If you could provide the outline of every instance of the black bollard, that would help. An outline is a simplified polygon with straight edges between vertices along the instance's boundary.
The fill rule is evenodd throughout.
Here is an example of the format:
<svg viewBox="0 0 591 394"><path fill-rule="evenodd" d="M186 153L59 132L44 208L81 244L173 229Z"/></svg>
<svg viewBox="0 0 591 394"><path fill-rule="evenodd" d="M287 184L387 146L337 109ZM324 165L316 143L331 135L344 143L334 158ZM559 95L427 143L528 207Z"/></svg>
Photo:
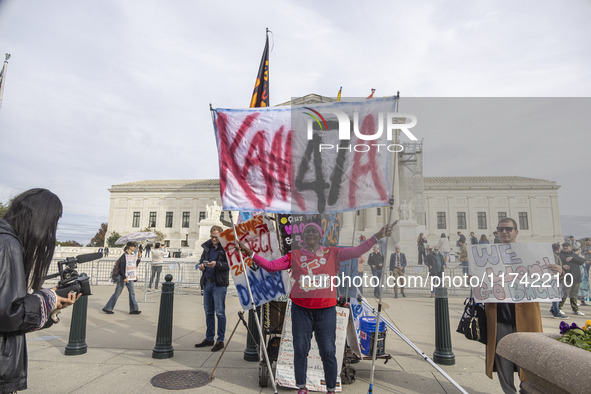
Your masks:
<svg viewBox="0 0 591 394"><path fill-rule="evenodd" d="M155 347L153 349L152 358L159 359L173 358L174 352L172 345L173 310L174 292L174 285L171 274L167 274L165 277L165 282L161 284L161 298L158 323L156 343Z"/></svg>
<svg viewBox="0 0 591 394"><path fill-rule="evenodd" d="M85 354L87 351L87 345L85 341L86 337L87 308L88 302L88 296L82 296L74 303L72 313L69 338L69 342L65 347L65 355L76 355Z"/></svg>
<svg viewBox="0 0 591 394"><path fill-rule="evenodd" d="M435 288L435 350L433 356L433 361L439 364L446 365L455 365L455 356L452 350L452 346L450 328L447 292L447 288L442 286Z"/></svg>
<svg viewBox="0 0 591 394"><path fill-rule="evenodd" d="M248 315L248 329L253 335L247 335L246 349L244 350L243 357L244 360L253 362L255 361L259 361L259 355L257 347L260 343L260 338L258 330L256 325L254 312L250 308ZM260 311L261 307L257 307L257 313L260 317Z"/></svg>

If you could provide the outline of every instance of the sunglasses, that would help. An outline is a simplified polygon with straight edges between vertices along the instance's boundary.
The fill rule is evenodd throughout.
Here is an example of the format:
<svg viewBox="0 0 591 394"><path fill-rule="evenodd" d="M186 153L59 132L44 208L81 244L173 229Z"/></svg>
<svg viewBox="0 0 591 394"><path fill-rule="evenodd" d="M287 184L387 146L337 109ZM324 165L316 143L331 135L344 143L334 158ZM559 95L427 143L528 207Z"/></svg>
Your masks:
<svg viewBox="0 0 591 394"><path fill-rule="evenodd" d="M513 227L497 227L497 230L499 233L504 231L508 233L512 232L515 228Z"/></svg>

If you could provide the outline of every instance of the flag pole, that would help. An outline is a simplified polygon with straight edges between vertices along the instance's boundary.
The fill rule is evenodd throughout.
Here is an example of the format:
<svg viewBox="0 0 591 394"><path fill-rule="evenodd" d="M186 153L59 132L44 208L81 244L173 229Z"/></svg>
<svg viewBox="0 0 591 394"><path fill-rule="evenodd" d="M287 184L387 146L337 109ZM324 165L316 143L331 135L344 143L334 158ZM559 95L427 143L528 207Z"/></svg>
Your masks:
<svg viewBox="0 0 591 394"><path fill-rule="evenodd" d="M384 264L382 267L382 272L379 284L380 287L379 292L378 308L376 318L376 326L373 340L372 361L368 394L373 394L373 385L375 373L375 363L377 356L377 347L382 306L383 296L382 286L384 282L385 273L386 273L385 265L387 261L388 251L388 241L386 238L386 244L384 250ZM393 214L394 198L394 186L395 182L393 180L391 187L391 193L389 202L390 208L388 222L388 226L391 223ZM396 96L396 107L395 109L397 112L399 96ZM375 89L372 89L372 96L375 91ZM396 173L392 175L396 178ZM397 220L394 225L398 222Z"/></svg>
<svg viewBox="0 0 591 394"><path fill-rule="evenodd" d="M355 210L354 213L354 222L353 227L352 242L351 247L356 246L354 245L355 239L356 226L357 218L357 210ZM349 287L350 281L348 281L346 286L345 297L346 302L350 302L349 299L350 298L349 293ZM352 266L350 264L349 272L349 276L356 272L357 267L350 267ZM353 260L351 260L351 264L353 263ZM361 258L361 256L357 258Z"/></svg>
<svg viewBox="0 0 591 394"><path fill-rule="evenodd" d="M263 352L266 364L273 387L274 393L277 394L277 389L274 376L271 365L263 335L261 322L260 322L258 314L254 313L256 323L259 335L261 339L261 348ZM241 265L246 282L247 287L251 302L251 308L253 311L256 310L256 306L254 300L247 272L247 267L245 266L244 257L242 253L238 249L238 253L240 257ZM234 237L237 242L238 238L233 218L232 211L229 211L230 220L231 220Z"/></svg>
<svg viewBox="0 0 591 394"><path fill-rule="evenodd" d="M6 76L8 61L10 59L11 55L7 52L5 55L5 60L3 66L1 71L0 69L0 108L2 105L2 100L5 83L4 82Z"/></svg>

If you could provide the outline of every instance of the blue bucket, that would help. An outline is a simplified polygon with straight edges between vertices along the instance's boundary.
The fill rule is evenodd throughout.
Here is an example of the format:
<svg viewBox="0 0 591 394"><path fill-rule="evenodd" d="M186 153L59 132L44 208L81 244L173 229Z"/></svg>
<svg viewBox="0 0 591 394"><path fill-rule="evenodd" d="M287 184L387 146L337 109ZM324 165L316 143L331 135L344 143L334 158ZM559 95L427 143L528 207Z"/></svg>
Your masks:
<svg viewBox="0 0 591 394"><path fill-rule="evenodd" d="M376 317L372 316L367 316L359 318L360 324L359 323L360 330L360 346L362 354L367 356L372 355L374 338L376 329ZM385 349L386 327L384 321L380 321L377 345L377 355L381 355L385 353Z"/></svg>

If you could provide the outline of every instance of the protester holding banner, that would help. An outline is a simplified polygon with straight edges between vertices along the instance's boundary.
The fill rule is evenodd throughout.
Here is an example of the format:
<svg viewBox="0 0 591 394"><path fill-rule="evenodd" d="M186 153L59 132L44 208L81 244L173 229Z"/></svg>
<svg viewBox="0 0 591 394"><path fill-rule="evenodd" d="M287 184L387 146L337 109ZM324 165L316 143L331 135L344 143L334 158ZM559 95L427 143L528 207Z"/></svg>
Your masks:
<svg viewBox="0 0 591 394"><path fill-rule="evenodd" d="M512 362L496 354L497 343L505 336L514 332L542 332L542 323L539 302L523 302L521 303L485 303L485 309L487 324L487 334L486 357L485 363L487 376L493 379L493 371L497 371L501 387L505 393L515 393L516 389L514 385L514 373L516 365ZM509 218L504 218L498 223L497 230L502 243L515 243L518 232L516 220ZM549 268L561 274L560 266L549 264ZM520 368L519 375L521 381L528 380Z"/></svg>
<svg viewBox="0 0 591 394"><path fill-rule="evenodd" d="M384 226L379 232L356 247L345 248L331 247L323 247L320 243L323 233L322 227L315 223L308 223L304 229L304 248L293 251L282 257L269 261L255 254L239 241L237 246L242 252L251 257L261 267L270 272L280 271L291 268L294 282L290 295L292 302L292 324L294 348L294 369L297 387L300 389L299 393L307 393L306 382L307 359L312 333L315 335L323 365L327 390L330 393L335 391L338 371L337 366L335 341L336 331L336 287L331 286L331 278L338 273L338 263L358 257L365 253L383 237L389 237L392 232L392 226Z"/></svg>
<svg viewBox="0 0 591 394"><path fill-rule="evenodd" d="M137 281L136 272L136 265L139 260L134 254L136 249L137 244L134 242L128 242L124 248L124 254L116 261L116 265L113 272L114 278L116 282L116 288L114 293L102 310L107 314L114 314L113 310L124 286L127 287L129 295L129 304L130 310L129 314L140 314L141 312L135 298L134 282Z"/></svg>

